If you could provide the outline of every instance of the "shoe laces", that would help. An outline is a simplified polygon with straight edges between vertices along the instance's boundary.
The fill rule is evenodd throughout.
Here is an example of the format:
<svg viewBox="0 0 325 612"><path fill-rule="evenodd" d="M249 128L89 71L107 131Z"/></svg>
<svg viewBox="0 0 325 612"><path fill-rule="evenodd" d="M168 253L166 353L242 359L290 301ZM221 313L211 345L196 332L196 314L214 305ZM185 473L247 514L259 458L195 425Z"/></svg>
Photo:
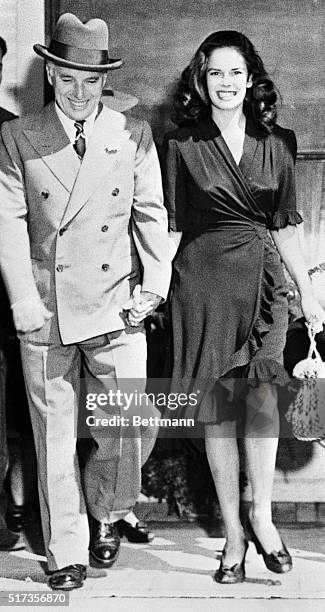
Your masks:
<svg viewBox="0 0 325 612"><path fill-rule="evenodd" d="M113 535L113 524L105 522L100 522L99 531L99 535L102 537L106 537L112 535Z"/></svg>

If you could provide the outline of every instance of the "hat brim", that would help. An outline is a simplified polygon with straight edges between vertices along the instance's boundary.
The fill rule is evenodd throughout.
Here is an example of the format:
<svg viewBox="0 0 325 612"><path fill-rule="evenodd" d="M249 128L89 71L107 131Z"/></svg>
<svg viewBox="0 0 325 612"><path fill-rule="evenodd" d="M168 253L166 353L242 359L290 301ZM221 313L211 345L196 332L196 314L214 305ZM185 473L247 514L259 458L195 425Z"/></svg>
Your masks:
<svg viewBox="0 0 325 612"><path fill-rule="evenodd" d="M132 108L138 104L138 98L128 93L109 88L104 88L101 99L104 105L111 109L119 112L123 112L128 110Z"/></svg>
<svg viewBox="0 0 325 612"><path fill-rule="evenodd" d="M61 66L66 67L87 71L96 72L105 72L116 69L120 68L124 63L122 59L110 59L109 62L110 63L97 65L78 63L69 61L55 55L49 52L45 46L38 44L34 44L33 48L36 54L40 56Z"/></svg>

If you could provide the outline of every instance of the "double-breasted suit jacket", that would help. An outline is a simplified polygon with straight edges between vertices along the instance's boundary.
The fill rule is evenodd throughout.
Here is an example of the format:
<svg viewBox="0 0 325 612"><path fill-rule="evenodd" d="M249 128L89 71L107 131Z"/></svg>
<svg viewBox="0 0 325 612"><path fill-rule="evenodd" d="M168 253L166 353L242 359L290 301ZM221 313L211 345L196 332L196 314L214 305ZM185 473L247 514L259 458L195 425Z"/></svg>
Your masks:
<svg viewBox="0 0 325 612"><path fill-rule="evenodd" d="M159 163L148 124L103 107L97 119L81 165L51 103L36 115L13 121L3 125L0 152L0 263L11 303L30 297L39 295L46 306L54 315L41 330L27 335L29 340L41 342L71 344L112 331L124 328L123 305L129 299L135 285L140 282L142 289L166 297L170 278L170 262L167 245L167 219L163 205Z"/></svg>

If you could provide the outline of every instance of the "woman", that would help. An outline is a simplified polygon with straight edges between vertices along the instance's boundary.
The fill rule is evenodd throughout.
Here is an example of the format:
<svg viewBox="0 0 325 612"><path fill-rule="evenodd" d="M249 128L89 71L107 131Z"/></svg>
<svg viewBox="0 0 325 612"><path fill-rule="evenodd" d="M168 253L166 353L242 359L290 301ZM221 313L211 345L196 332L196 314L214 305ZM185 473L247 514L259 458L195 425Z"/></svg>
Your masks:
<svg viewBox="0 0 325 612"><path fill-rule="evenodd" d="M172 386L183 390L194 389L197 381L201 382L199 407L197 418L205 423L206 450L225 526L226 542L215 580L222 583L242 582L245 577L245 555L248 546L239 513L239 457L237 439L239 421L246 414L243 433L248 475L252 489L252 502L248 519L251 535L269 570L279 573L291 570L292 560L271 519L271 495L278 439L277 387L287 382L282 359L287 327L287 298L280 257L299 287L303 312L308 321L324 322L324 312L313 296L308 276L300 253L296 225L302 221L295 207L294 172L296 141L294 133L276 125L276 91L254 46L243 34L233 31L220 31L212 34L202 43L182 75L174 101L175 121L180 127L166 137L164 145L164 187L173 239L178 250L174 263L174 277L171 295L173 350Z"/></svg>

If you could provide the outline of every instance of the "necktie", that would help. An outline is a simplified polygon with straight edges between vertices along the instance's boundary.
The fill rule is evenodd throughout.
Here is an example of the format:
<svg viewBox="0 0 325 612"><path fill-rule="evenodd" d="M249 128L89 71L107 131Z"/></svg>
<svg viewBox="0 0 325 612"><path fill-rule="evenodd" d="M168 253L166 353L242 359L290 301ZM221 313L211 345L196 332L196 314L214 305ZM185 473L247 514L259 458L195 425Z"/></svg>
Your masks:
<svg viewBox="0 0 325 612"><path fill-rule="evenodd" d="M79 158L82 160L83 157L85 153L86 147L86 143L84 131L83 127L84 125L84 120L77 122L73 123L76 129L76 132L75 141L73 146Z"/></svg>

